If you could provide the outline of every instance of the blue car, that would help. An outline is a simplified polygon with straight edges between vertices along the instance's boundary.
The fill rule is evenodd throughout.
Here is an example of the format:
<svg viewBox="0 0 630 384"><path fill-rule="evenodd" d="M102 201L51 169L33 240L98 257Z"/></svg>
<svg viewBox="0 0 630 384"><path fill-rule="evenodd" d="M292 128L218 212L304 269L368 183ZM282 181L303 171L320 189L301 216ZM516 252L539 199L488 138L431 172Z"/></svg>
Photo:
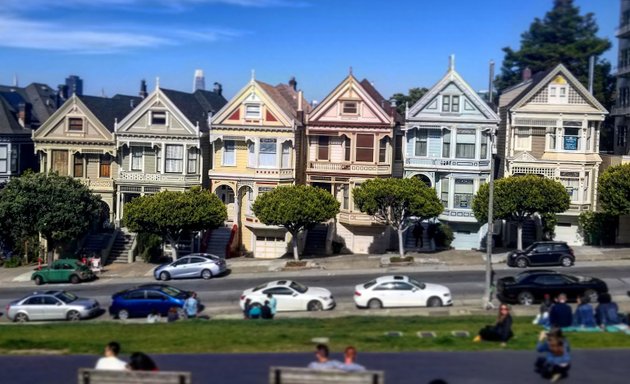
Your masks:
<svg viewBox="0 0 630 384"><path fill-rule="evenodd" d="M190 296L191 292L187 291L183 291L175 287L163 284L146 284L119 292L112 296L112 303L109 309L109 313L114 317L124 320L131 317L144 317L155 311L159 313L163 316L167 315L168 311L171 307L177 307L180 317L184 317L182 308L186 299Z"/></svg>

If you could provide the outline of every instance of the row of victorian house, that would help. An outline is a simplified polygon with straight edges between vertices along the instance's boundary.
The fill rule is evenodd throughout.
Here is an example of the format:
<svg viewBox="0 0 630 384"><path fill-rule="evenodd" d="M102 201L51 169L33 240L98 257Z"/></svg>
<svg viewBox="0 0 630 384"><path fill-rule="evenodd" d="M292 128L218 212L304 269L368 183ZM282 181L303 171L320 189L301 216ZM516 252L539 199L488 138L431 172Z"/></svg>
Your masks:
<svg viewBox="0 0 630 384"><path fill-rule="evenodd" d="M276 258L286 253L289 237L283 229L261 224L250 208L258 195L281 185L303 183L327 189L341 202L337 218L313 230L312 245L319 244L322 252L330 252L334 242L355 253L379 253L390 247L390 232L353 206L353 189L368 179L387 177L417 177L435 189L445 208L437 219L453 228L455 249L480 248L486 227L475 220L471 202L480 185L488 181L494 157L497 176L535 174L561 181L571 196L570 210L558 216L557 239L580 244L577 222L578 213L596 209L597 181L601 159L598 153L600 127L607 111L562 64L536 75L501 93L497 113L456 72L451 62L445 75L402 116L367 80L359 81L350 73L316 107L307 103L293 78L288 84L270 85L253 78L228 102L218 87L213 91L179 92L158 87L148 95L144 89L139 97L117 95L111 98L74 95L41 122L35 131L19 117L0 137L0 175L15 173L36 152L41 172L55 172L80 179L105 201L111 221L119 225L124 215L125 203L136 197L165 190L183 190L199 185L217 194L228 208L228 225L238 228L235 244L239 251L263 258ZM19 115L19 111L0 97L2 115ZM504 237L510 236L510 226L497 226Z"/></svg>

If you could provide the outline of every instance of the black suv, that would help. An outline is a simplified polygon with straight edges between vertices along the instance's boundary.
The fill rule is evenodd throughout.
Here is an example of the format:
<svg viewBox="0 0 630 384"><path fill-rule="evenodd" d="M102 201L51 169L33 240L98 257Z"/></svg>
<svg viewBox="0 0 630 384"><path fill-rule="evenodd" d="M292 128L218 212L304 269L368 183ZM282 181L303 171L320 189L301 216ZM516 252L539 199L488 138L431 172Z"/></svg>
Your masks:
<svg viewBox="0 0 630 384"><path fill-rule="evenodd" d="M528 266L550 266L554 265L568 267L573 265L575 261L575 257L572 249L568 246L566 242L550 241L543 242L535 242L525 249L521 251L518 250L510 252L507 257L507 266L514 267L524 268Z"/></svg>

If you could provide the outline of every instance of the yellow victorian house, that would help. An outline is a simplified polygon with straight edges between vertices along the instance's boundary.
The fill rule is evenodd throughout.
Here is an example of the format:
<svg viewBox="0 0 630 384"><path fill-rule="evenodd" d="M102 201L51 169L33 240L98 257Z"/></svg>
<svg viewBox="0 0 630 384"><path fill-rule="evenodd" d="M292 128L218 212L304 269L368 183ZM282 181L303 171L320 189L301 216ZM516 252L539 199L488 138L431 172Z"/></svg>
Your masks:
<svg viewBox="0 0 630 384"><path fill-rule="evenodd" d="M100 195L108 210L106 218L113 222L116 209L114 178L118 170L117 152L115 142L114 131L116 120L122 120L142 99L137 97L118 95L111 98L73 95L49 118L33 133L35 151L39 154L40 168L42 172L56 172L60 175L71 176L80 180L94 192Z"/></svg>
<svg viewBox="0 0 630 384"><path fill-rule="evenodd" d="M265 225L259 222L252 211L252 205L257 196L281 185L289 185L303 182L303 144L303 121L304 111L308 112L308 106L304 100L301 91L297 91L295 79L291 79L290 83L273 86L257 80L252 77L251 81L235 95L212 119L210 131L210 141L212 145L212 167L209 173L212 191L218 195L228 208L228 225L237 227L236 247L240 252L253 254L256 258L278 258L286 253L288 236L283 228Z"/></svg>

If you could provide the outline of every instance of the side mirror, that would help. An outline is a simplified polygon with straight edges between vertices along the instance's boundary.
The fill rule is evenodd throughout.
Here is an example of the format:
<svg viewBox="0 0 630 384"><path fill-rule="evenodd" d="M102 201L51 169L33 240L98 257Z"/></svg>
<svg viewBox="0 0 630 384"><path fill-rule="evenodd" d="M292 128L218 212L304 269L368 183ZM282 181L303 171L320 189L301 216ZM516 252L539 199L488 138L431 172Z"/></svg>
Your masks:
<svg viewBox="0 0 630 384"><path fill-rule="evenodd" d="M63 304L59 302L56 303L57 306L61 306Z"/></svg>
<svg viewBox="0 0 630 384"><path fill-rule="evenodd" d="M292 296L295 297L297 296L297 293L293 293Z"/></svg>

